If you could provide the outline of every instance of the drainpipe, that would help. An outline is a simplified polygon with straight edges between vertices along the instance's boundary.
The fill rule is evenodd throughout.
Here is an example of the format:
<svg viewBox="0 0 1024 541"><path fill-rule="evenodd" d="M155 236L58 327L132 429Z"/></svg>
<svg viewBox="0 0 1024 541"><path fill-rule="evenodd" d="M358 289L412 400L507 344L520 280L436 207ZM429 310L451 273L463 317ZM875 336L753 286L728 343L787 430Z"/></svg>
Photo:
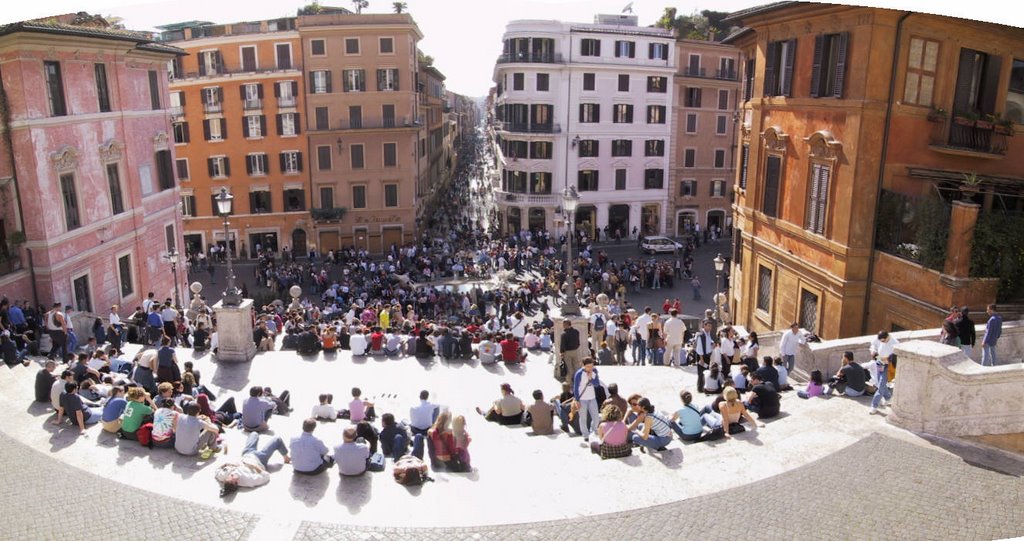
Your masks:
<svg viewBox="0 0 1024 541"><path fill-rule="evenodd" d="M887 156L896 83L898 61L901 49L901 40L904 22L914 12L905 12L898 20L896 27L895 43L891 61L891 71L885 119L882 140L882 149L880 159L875 203L873 216L872 235L870 242L868 274L866 278L865 309L862 318L861 335L868 335L868 319L871 303L871 296L877 251L876 242L879 227L878 208L882 194Z"/></svg>

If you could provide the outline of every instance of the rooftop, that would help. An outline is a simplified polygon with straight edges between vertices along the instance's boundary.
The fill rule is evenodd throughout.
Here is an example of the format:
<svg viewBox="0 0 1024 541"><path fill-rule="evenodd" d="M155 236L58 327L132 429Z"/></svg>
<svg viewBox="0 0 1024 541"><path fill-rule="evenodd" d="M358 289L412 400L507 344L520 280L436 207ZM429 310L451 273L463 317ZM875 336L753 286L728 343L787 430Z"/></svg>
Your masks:
<svg viewBox="0 0 1024 541"><path fill-rule="evenodd" d="M93 16L83 12L69 14L18 22L0 26L0 37L20 33L36 33L53 35L107 39L134 43L138 49L175 54L185 54L182 50L178 48L157 43L152 37L152 33L115 28L100 16Z"/></svg>

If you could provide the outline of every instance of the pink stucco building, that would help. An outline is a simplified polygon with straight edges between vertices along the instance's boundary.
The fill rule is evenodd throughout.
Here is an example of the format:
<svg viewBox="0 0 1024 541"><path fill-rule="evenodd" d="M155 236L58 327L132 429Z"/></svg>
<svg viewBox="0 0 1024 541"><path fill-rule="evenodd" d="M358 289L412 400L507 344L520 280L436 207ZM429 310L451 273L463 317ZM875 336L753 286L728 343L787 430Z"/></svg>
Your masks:
<svg viewBox="0 0 1024 541"><path fill-rule="evenodd" d="M174 279L164 256L172 246L181 252L181 218L170 131L167 65L181 50L154 42L147 34L111 29L104 19L81 13L0 26L0 287L0 293L10 299L42 303L62 302L105 317L112 304L120 304L125 316L152 291L161 299L174 296ZM178 273L182 295L186 276L182 268Z"/></svg>

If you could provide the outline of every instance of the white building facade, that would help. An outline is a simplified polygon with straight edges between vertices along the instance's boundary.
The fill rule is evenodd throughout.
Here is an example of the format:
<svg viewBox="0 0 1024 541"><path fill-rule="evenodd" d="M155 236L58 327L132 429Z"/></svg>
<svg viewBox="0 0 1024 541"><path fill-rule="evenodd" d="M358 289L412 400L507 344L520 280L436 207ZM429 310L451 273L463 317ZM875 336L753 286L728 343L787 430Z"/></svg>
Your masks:
<svg viewBox="0 0 1024 541"><path fill-rule="evenodd" d="M575 218L576 228L592 237L600 231L600 239L620 233L624 238L635 231L648 235L672 233L673 219L669 197L675 43L671 30L638 27L635 16L598 16L595 24L524 20L510 22L503 37L503 51L494 70L495 91L493 137L499 174L496 187L502 233L547 229L555 233L564 232L560 197L567 186L576 186L581 198Z"/></svg>

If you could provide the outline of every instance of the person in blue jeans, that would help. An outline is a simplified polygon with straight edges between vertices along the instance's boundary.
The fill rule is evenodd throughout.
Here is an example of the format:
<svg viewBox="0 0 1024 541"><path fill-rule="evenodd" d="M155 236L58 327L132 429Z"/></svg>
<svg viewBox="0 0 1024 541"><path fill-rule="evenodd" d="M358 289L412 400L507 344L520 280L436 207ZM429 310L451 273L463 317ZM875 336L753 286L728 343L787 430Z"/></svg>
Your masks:
<svg viewBox="0 0 1024 541"><path fill-rule="evenodd" d="M379 434L381 450L385 456L390 456L396 461L407 453L410 439L413 445L412 454L422 460L424 452L424 434L416 433L411 438L406 423L396 423L394 415L390 413L386 413L381 417L382 429Z"/></svg>
<svg viewBox="0 0 1024 541"><path fill-rule="evenodd" d="M645 452L645 448L654 451L664 451L671 440L672 429L671 422L655 412L655 409L648 398L642 398L634 404L631 401L631 408L636 415L636 417L628 428L631 433L631 442L640 446L641 452Z"/></svg>
<svg viewBox="0 0 1024 541"><path fill-rule="evenodd" d="M646 342L638 333L633 332L632 347L631 353L634 366L635 365L646 365L646 357L647 353Z"/></svg>
<svg viewBox="0 0 1024 541"><path fill-rule="evenodd" d="M265 468L268 466L269 460L275 452L279 452L283 457L284 463L289 464L291 460L288 454L288 450L283 440L280 436L274 436L261 447L257 449L259 441L259 434L253 431L249 436L246 444L241 455L253 454Z"/></svg>

